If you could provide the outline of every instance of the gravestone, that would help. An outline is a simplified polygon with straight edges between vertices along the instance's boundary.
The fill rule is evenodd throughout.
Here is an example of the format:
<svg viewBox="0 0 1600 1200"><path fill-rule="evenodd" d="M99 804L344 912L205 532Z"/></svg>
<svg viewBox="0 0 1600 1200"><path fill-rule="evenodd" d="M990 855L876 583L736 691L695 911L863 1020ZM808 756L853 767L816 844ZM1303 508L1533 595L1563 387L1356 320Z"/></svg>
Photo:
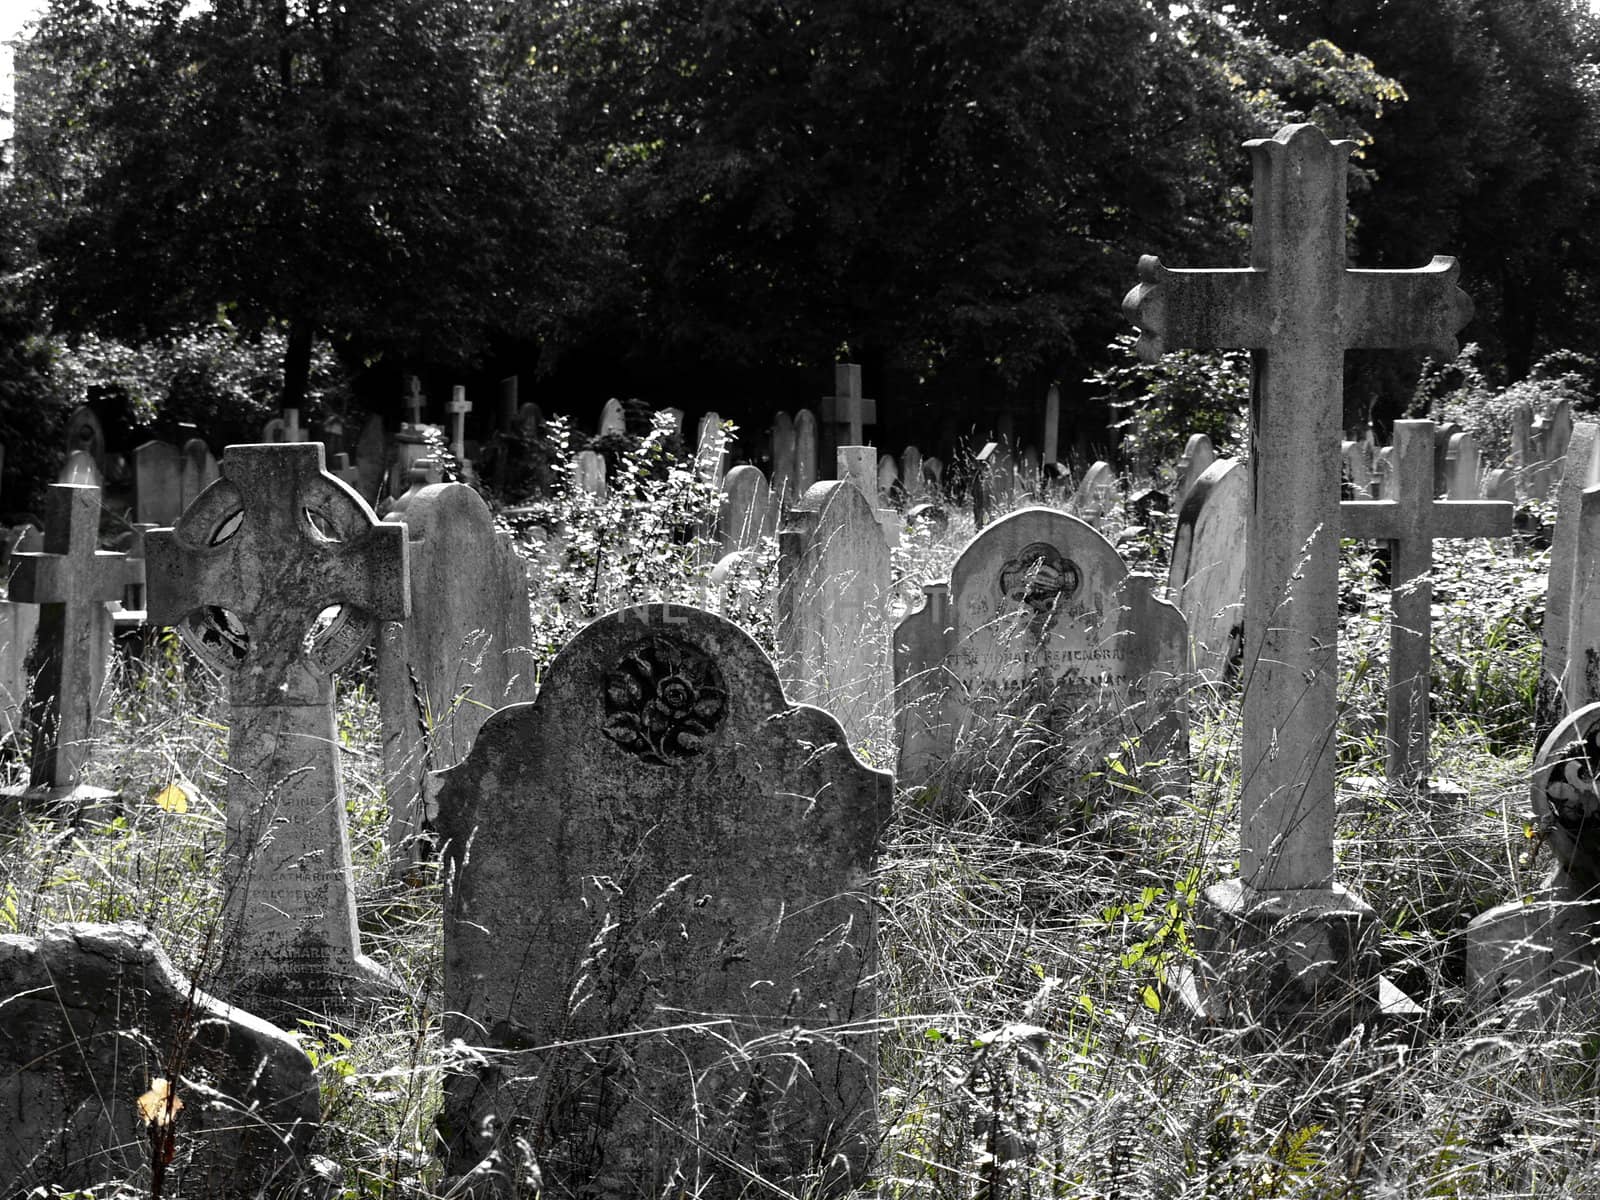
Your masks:
<svg viewBox="0 0 1600 1200"><path fill-rule="evenodd" d="M167 524L175 521L182 511L195 501L203 490L218 478L220 474L216 459L206 442L198 438L192 438L182 446L179 473L179 510Z"/></svg>
<svg viewBox="0 0 1600 1200"><path fill-rule="evenodd" d="M1113 505L1118 482L1115 470L1111 465L1103 461L1096 461L1086 471L1075 496L1075 505L1080 516L1092 522L1105 515Z"/></svg>
<svg viewBox="0 0 1600 1200"><path fill-rule="evenodd" d="M1534 444L1533 431L1533 415L1531 407L1525 400L1513 406L1511 420L1512 464L1517 473L1519 489L1527 493L1534 467L1539 457Z"/></svg>
<svg viewBox="0 0 1600 1200"><path fill-rule="evenodd" d="M1510 468L1497 468L1485 473L1483 480L1482 491L1485 499L1516 503L1516 472Z"/></svg>
<svg viewBox="0 0 1600 1200"><path fill-rule="evenodd" d="M494 709L534 696L534 669L526 568L483 500L469 485L454 482L428 484L406 492L384 519L405 524L410 545L410 616L404 621L384 621L378 632L377 691L380 706L385 787L390 809L389 850L398 867L417 856L428 823L423 784L428 771L454 766L464 758L479 728Z"/></svg>
<svg viewBox="0 0 1600 1200"><path fill-rule="evenodd" d="M1242 736L1240 876L1206 890L1214 962L1253 946L1267 952L1231 960L1236 997L1269 997L1268 1006L1288 1013L1325 997L1380 994L1372 952L1373 910L1335 879L1333 846L1340 459L1344 350L1351 348L1424 348L1453 359L1456 333L1471 315L1471 302L1455 285L1458 266L1440 256L1420 270L1350 270L1346 262L1346 173L1353 142L1331 142L1312 125L1295 125L1248 144L1255 168L1249 269L1169 270L1153 257L1140 259L1140 281L1124 300L1124 314L1140 329L1139 352L1148 362L1173 349L1257 349L1252 413L1252 511L1248 536Z"/></svg>
<svg viewBox="0 0 1600 1200"><path fill-rule="evenodd" d="M942 459L936 456L929 456L924 459L923 467L924 471L924 476L933 486L936 490L942 488L943 482L944 465Z"/></svg>
<svg viewBox="0 0 1600 1200"><path fill-rule="evenodd" d="M1482 913L1466 930L1466 976L1476 1005L1490 1005L1503 1001L1546 1015L1581 997L1591 1003L1600 991L1600 816L1600 704L1589 704L1567 715L1544 741L1535 757L1530 787L1535 822L1556 864L1532 892Z"/></svg>
<svg viewBox="0 0 1600 1200"><path fill-rule="evenodd" d="M1174 602L1185 617L1192 644L1192 658L1196 671L1211 681L1237 678L1243 645L1246 533L1250 511L1249 474L1246 465L1229 458L1213 462L1198 476L1180 510L1170 561L1168 587Z"/></svg>
<svg viewBox="0 0 1600 1200"><path fill-rule="evenodd" d="M729 450L729 436L720 416L714 412L709 412L702 417L698 430L693 472L701 482L712 488L720 488L728 466Z"/></svg>
<svg viewBox="0 0 1600 1200"><path fill-rule="evenodd" d="M1569 445L1574 427L1570 401L1564 398L1554 405L1547 417L1542 453L1545 460L1549 465L1551 484L1557 487L1563 477Z"/></svg>
<svg viewBox="0 0 1600 1200"><path fill-rule="evenodd" d="M718 554L722 556L757 546L762 538L774 536L778 519L771 489L759 468L746 464L732 468L724 478L717 527Z"/></svg>
<svg viewBox="0 0 1600 1200"><path fill-rule="evenodd" d="M58 483L79 486L92 487L98 489L102 486L102 475L95 461L87 451L75 450L68 454L58 478Z"/></svg>
<svg viewBox="0 0 1600 1200"><path fill-rule="evenodd" d="M746 1196L754 1178L788 1194L802 1191L798 1178L821 1163L820 1193L834 1195L866 1176L876 1142L876 912L871 881L879 839L890 817L893 777L860 765L831 715L786 700L770 662L749 635L719 616L680 606L654 605L615 612L585 627L547 668L537 702L503 709L487 721L466 761L445 776L440 798L447 857L443 1036L476 1046L482 1058L445 1079L442 1121L452 1175L525 1138L549 1195L674 1195L688 1179L706 1200Z"/></svg>
<svg viewBox="0 0 1600 1200"><path fill-rule="evenodd" d="M1193 434L1188 439L1176 468L1176 502L1181 513L1186 499L1200 477L1216 460L1216 454L1210 438L1204 434Z"/></svg>
<svg viewBox="0 0 1600 1200"><path fill-rule="evenodd" d="M1371 464L1367 456L1365 443L1347 440L1342 442L1342 462L1343 476L1349 483L1353 499L1374 499L1375 485Z"/></svg>
<svg viewBox="0 0 1600 1200"><path fill-rule="evenodd" d="M8 1115L6 1132L0 1139L0 1177L7 1195L163 1195L235 1200L292 1195L302 1179L319 1121L318 1093L311 1062L290 1035L241 1009L226 1007L181 976L151 934L138 925L69 924L50 928L38 937L0 934L0 995L5 998L5 1019L0 1021L0 1104ZM153 1085L159 1079L170 1101Z"/></svg>
<svg viewBox="0 0 1600 1200"><path fill-rule="evenodd" d="M1475 438L1469 433L1456 433L1450 439L1446 459L1447 474L1445 493L1450 500L1476 500L1479 495L1481 468L1481 458Z"/></svg>
<svg viewBox="0 0 1600 1200"><path fill-rule="evenodd" d="M881 503L891 503L900 480L899 465L893 456L885 454L880 456L877 469L875 494Z"/></svg>
<svg viewBox="0 0 1600 1200"><path fill-rule="evenodd" d="M167 442L152 440L142 444L134 450L135 472L135 520L140 523L155 524L169 524L181 514L183 505L181 472L183 463L178 448Z"/></svg>
<svg viewBox="0 0 1600 1200"><path fill-rule="evenodd" d="M1433 539L1441 538L1502 537L1512 535L1513 506L1491 501L1434 500L1435 431L1432 421L1402 420L1395 422L1395 496L1391 499L1342 502L1340 513L1346 537L1389 542L1391 590L1389 678L1387 701L1388 778L1404 786L1425 788L1428 776Z"/></svg>
<svg viewBox="0 0 1600 1200"><path fill-rule="evenodd" d="M624 406L620 400L614 397L606 402L602 409L597 432L600 437L625 435L627 431Z"/></svg>
<svg viewBox="0 0 1600 1200"><path fill-rule="evenodd" d="M39 610L37 605L16 602L7 598L0 601L0 742L19 746L26 719L26 704L30 686L28 660L37 630ZM5 564L0 570L9 578L11 557L18 551L40 551L43 546L42 532L31 524L4 531Z"/></svg>
<svg viewBox="0 0 1600 1200"><path fill-rule="evenodd" d="M894 508L877 508L878 494L877 456L875 448L868 446L840 446L836 452L836 480L850 480L872 505L886 543L891 549L899 544L901 520L899 514Z"/></svg>
<svg viewBox="0 0 1600 1200"><path fill-rule="evenodd" d="M1059 438L1061 398L1059 387L1055 384L1051 384L1047 391L1043 429L1043 444L1041 450L1041 460L1044 467L1048 468L1059 462Z"/></svg>
<svg viewBox="0 0 1600 1200"><path fill-rule="evenodd" d="M364 423L357 442L355 462L357 473L356 490L369 505L377 502L384 477L387 471L387 436L381 415L373 414Z"/></svg>
<svg viewBox="0 0 1600 1200"><path fill-rule="evenodd" d="M321 443L232 446L225 451L221 476L171 529L155 530L146 537L150 619L178 627L187 645L225 679L230 710L226 840L219 977L228 997L266 1015L347 1012L394 988L392 977L363 954L357 927L332 676L359 652L380 620L401 620L409 613L409 549L405 528L381 523L353 488L325 472Z"/></svg>
<svg viewBox="0 0 1600 1200"><path fill-rule="evenodd" d="M452 399L446 403L446 412L450 419L450 451L464 475L470 478L471 466L468 458L465 434L465 423L467 415L472 411L473 405L466 397L466 388L461 385L455 385L452 389Z"/></svg>
<svg viewBox="0 0 1600 1200"><path fill-rule="evenodd" d="M42 551L13 553L8 595L13 602L39 606L37 633L29 665L33 686L28 708L33 737L30 777L30 792L67 792L83 803L110 795L82 786L82 774L91 752L96 707L108 656L111 620L105 605L123 598L126 573L125 555L97 549L101 494L98 488L57 483L48 489Z"/></svg>
<svg viewBox="0 0 1600 1200"><path fill-rule="evenodd" d="M1086 522L1055 510L1030 507L1004 516L977 534L954 561L949 580L926 584L923 605L902 619L894 634L894 670L900 738L899 779L908 786L924 786L949 759L966 731L987 739L997 718L1043 705L1042 722L1057 730L1085 721L1104 743L1137 742L1141 763L1186 758L1185 713L1180 689L1187 670L1187 634L1181 614L1169 603L1154 599L1151 577L1130 574L1114 547Z"/></svg>
<svg viewBox="0 0 1600 1200"><path fill-rule="evenodd" d="M1458 434L1462 432L1459 423L1451 421L1434 424L1432 432L1433 440L1433 482L1435 490L1435 498L1444 497L1450 482L1450 450L1451 440Z"/></svg>
<svg viewBox="0 0 1600 1200"><path fill-rule="evenodd" d="M924 460L920 449L914 445L908 445L902 452L900 462L900 478L908 500L917 500L927 491L927 483L924 473Z"/></svg>
<svg viewBox="0 0 1600 1200"><path fill-rule="evenodd" d="M426 401L420 377L414 374L408 374L405 379L406 389L402 397L402 407L404 418L402 424L419 425L423 424L426 410Z"/></svg>
<svg viewBox="0 0 1600 1200"><path fill-rule="evenodd" d="M794 421L788 413L780 412L774 417L772 433L772 474L770 488L776 504L788 503L798 494L795 490L796 464L796 431Z"/></svg>
<svg viewBox="0 0 1600 1200"><path fill-rule="evenodd" d="M573 475L575 483L581 491L598 498L606 498L608 491L605 457L597 451L585 450L577 453L573 461Z"/></svg>
<svg viewBox="0 0 1600 1200"><path fill-rule="evenodd" d="M839 720L854 748L870 745L885 750L891 745L892 665L890 642L891 564L875 509L855 483L844 480L818 483L788 509L779 536L778 586L774 601L774 633L779 674L789 697L823 707Z"/></svg>
<svg viewBox="0 0 1600 1200"><path fill-rule="evenodd" d="M1541 669L1535 704L1534 733L1541 743L1565 714L1600 699L1600 644L1574 628L1586 622L1585 609L1600 606L1600 578L1595 578L1600 548L1584 530L1585 510L1596 502L1588 499L1600 486L1600 425L1585 420L1574 425L1566 449L1568 464L1558 488L1541 634Z"/></svg>
<svg viewBox="0 0 1600 1200"><path fill-rule="evenodd" d="M999 451L999 443L991 441L986 443L974 456L974 468L970 480L971 496L975 529L980 530L988 524L994 515L995 507L992 491L992 478L994 463Z"/></svg>
<svg viewBox="0 0 1600 1200"><path fill-rule="evenodd" d="M795 464L793 474L793 495L804 495L818 479L819 467L819 433L817 419L812 410L802 410L795 414Z"/></svg>

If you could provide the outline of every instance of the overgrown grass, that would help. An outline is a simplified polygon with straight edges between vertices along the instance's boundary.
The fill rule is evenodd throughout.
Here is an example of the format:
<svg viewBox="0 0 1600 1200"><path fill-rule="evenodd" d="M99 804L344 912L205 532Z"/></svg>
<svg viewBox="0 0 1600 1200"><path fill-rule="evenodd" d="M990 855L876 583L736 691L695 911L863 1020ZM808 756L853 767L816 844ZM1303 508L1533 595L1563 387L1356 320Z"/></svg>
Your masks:
<svg viewBox="0 0 1600 1200"><path fill-rule="evenodd" d="M1424 1010L1415 1027L1358 1026L1338 1040L1198 1026L1176 1012L1169 984L1193 951L1201 890L1236 871L1238 695L1231 686L1195 684L1188 693L1193 749L1187 799L1154 796L1073 739L1022 721L973 739L932 791L901 789L878 875L882 1014L881 1195L932 1200L1122 1196L1264 1197L1600 1195L1600 1046L1589 1014L1563 1010L1538 1021L1468 1004L1462 970L1462 928L1481 910L1525 888L1545 864L1527 861L1524 821L1543 556L1521 545L1441 544L1436 565L1434 741L1438 770L1466 789L1464 799L1433 805L1384 785L1381 734L1387 599L1369 555L1346 553L1338 826L1340 876L1380 914L1382 962ZM165 632L118 672L88 781L121 791L122 811L93 813L75 828L46 813L21 812L10 820L0 861L0 929L29 933L60 920L139 920L152 926L180 968L205 975L206 936L219 915L228 709ZM326 1120L319 1149L342 1166L342 1197L435 1197L443 1184L428 1151L449 1051L438 1038L441 948L439 882L423 873L398 882L387 868L376 704L358 669L340 685L340 727L363 936L370 951L405 980L410 994L358 1030L305 1021L295 1031L316 1062ZM706 489L646 445L607 502L564 493L541 518L549 532L536 550L535 623L551 652L586 619L628 601L707 598L746 614L770 611L772 545L762 548L731 599L704 587ZM906 600L947 569L972 527L955 509L948 534L909 536L894 558ZM1130 532L1119 514L1106 529L1114 541L1158 544L1165 530ZM184 785L187 812L155 802L174 781ZM651 527L625 519L660 503Z"/></svg>

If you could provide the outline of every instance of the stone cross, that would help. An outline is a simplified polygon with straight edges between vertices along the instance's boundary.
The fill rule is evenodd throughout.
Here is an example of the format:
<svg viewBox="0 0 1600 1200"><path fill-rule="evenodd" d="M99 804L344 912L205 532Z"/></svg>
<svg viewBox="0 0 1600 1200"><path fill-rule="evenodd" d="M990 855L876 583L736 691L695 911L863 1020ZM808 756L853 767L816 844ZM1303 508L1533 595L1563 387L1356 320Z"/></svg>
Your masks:
<svg viewBox="0 0 1600 1200"><path fill-rule="evenodd" d="M876 400L862 397L861 365L853 363L838 363L835 367L835 395L822 398L822 415L824 421L848 427L846 445L862 445L864 437L864 425L877 423Z"/></svg>
<svg viewBox="0 0 1600 1200"><path fill-rule="evenodd" d="M238 445L226 450L219 478L173 526L147 535L148 600L152 621L178 626L187 644L226 680L231 709L221 977L231 997L261 1013L349 1011L394 986L387 973L362 954L357 927L333 693L333 673L355 656L381 620L402 620L409 614L409 547L404 526L381 523L352 487L326 472L322 444Z"/></svg>
<svg viewBox="0 0 1600 1200"><path fill-rule="evenodd" d="M38 605L37 661L32 710L35 729L29 782L34 789L76 788L89 755L96 693L95 663L105 659L96 649L96 640L107 636L106 603L123 599L126 574L125 554L96 550L100 509L100 489L91 486L55 483L48 490L43 551L13 553L8 597L11 601Z"/></svg>
<svg viewBox="0 0 1600 1200"><path fill-rule="evenodd" d="M1435 538L1503 537L1513 533L1513 505L1492 501L1434 500L1434 429L1431 420L1402 420L1395 423L1394 499L1341 502L1340 511L1345 537L1387 541L1391 547L1391 581L1390 676L1387 700L1388 777L1409 787L1426 786L1428 762L1432 543Z"/></svg>
<svg viewBox="0 0 1600 1200"><path fill-rule="evenodd" d="M1124 313L1140 329L1139 352L1148 362L1179 348L1247 347L1256 351L1251 464L1255 499L1249 530L1243 723L1241 875L1256 890L1327 888L1334 882L1333 823L1340 458L1344 351L1351 348L1430 348L1454 354L1455 334L1471 316L1471 301L1456 287L1457 263L1444 256L1417 270L1356 270L1346 267L1346 169L1353 141L1332 141L1306 123L1248 143L1255 164L1251 266L1239 269L1171 270L1149 255L1139 261L1140 283L1125 298Z"/></svg>
<svg viewBox="0 0 1600 1200"><path fill-rule="evenodd" d="M301 427L299 421L299 410L295 408L286 408L281 411L284 425L285 440L289 442L301 442L306 440L306 433Z"/></svg>
<svg viewBox="0 0 1600 1200"><path fill-rule="evenodd" d="M420 377L411 374L408 378L408 389L403 399L402 406L406 414L406 422L414 425L422 423L425 404Z"/></svg>
<svg viewBox="0 0 1600 1200"><path fill-rule="evenodd" d="M465 444L465 416L472 411L472 403L466 399L466 388L460 384L452 388L452 398L446 405L446 411L451 419L451 451L459 464L466 464Z"/></svg>

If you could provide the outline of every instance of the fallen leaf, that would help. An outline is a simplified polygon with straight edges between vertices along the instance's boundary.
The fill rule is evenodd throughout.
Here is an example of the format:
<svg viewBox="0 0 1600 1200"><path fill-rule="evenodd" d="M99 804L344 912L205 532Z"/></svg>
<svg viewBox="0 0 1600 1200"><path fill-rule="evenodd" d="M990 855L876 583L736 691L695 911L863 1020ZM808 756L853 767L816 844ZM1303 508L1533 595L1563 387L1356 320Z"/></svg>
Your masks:
<svg viewBox="0 0 1600 1200"><path fill-rule="evenodd" d="M173 782L156 794L153 801L157 806L165 811L176 813L186 813L189 809L189 794L187 790L181 783Z"/></svg>
<svg viewBox="0 0 1600 1200"><path fill-rule="evenodd" d="M138 1098L136 1104L143 1121L163 1127L171 1123L184 1106L183 1101L170 1091L168 1081L163 1078L157 1078L152 1084L150 1089Z"/></svg>

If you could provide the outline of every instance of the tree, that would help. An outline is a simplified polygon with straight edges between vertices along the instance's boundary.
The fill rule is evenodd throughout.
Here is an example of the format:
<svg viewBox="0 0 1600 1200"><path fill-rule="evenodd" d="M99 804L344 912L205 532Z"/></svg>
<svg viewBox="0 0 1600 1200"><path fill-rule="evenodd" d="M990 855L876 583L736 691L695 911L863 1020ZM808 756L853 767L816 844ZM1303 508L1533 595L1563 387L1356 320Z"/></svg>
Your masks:
<svg viewBox="0 0 1600 1200"><path fill-rule="evenodd" d="M582 176L554 142L547 78L502 51L490 8L463 0L222 0L187 16L178 0L54 0L27 52L56 90L18 114L57 136L24 140L23 170L53 189L40 241L58 326L100 330L136 339L224 314L243 331L280 323L288 331L283 402L292 406L303 396L313 336L324 332L351 361L470 363L497 334L542 339L559 327L603 270L604 245L583 239Z"/></svg>

